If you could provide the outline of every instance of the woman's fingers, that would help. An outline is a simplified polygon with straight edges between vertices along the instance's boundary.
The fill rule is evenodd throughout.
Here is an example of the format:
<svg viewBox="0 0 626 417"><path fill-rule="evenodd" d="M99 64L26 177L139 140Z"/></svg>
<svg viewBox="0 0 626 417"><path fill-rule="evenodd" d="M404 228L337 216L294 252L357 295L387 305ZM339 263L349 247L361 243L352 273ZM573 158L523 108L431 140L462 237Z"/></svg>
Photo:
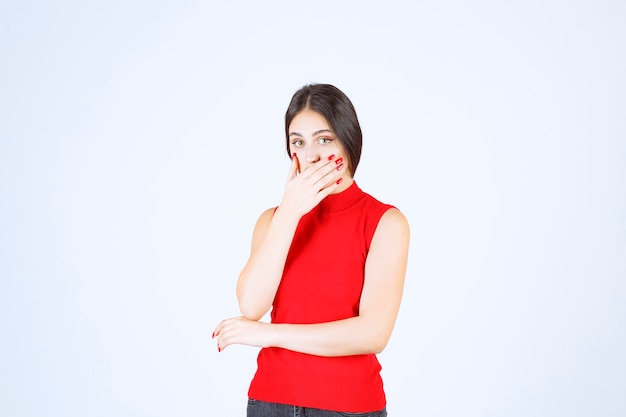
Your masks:
<svg viewBox="0 0 626 417"><path fill-rule="evenodd" d="M318 192L322 191L336 183L343 173L344 165L341 161L338 165L335 161L328 161L327 163L319 167L309 167L314 170L308 177L309 181L313 184Z"/></svg>
<svg viewBox="0 0 626 417"><path fill-rule="evenodd" d="M217 338L218 351L220 351L230 344L228 341L229 340L228 336L232 331L232 323L237 318L231 318L222 321L219 323L212 334L213 339Z"/></svg>
<svg viewBox="0 0 626 417"><path fill-rule="evenodd" d="M299 166L299 161L296 153L293 153L292 158L292 162L289 171L288 176L288 180L295 178L300 171Z"/></svg>
<svg viewBox="0 0 626 417"><path fill-rule="evenodd" d="M242 344L262 347L263 343L262 333L261 332L263 324L259 322L246 319L243 317L234 317L222 321L213 333L213 338L217 338L218 351L223 350L230 345L235 344Z"/></svg>

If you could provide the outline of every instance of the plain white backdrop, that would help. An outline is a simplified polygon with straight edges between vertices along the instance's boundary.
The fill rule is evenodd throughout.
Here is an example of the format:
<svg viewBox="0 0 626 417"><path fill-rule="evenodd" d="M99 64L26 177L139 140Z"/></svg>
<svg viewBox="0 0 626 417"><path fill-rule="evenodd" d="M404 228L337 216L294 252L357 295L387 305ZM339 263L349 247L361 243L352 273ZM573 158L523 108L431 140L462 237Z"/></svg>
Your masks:
<svg viewBox="0 0 626 417"><path fill-rule="evenodd" d="M255 370L258 349L236 345L219 354L210 334L219 320L238 314L234 290L237 276L247 258L253 226L262 210L279 203L289 162L284 148L283 116L292 94L306 82L334 83L353 100L364 130L364 150L355 178L362 189L402 210L411 222L412 238L404 299L393 337L381 357L390 416L543 417L626 416L626 57L626 7L619 1L417 2L319 1L313 2L269 1L1 2L0 19L0 414L7 417L142 416L244 416L248 383Z"/></svg>

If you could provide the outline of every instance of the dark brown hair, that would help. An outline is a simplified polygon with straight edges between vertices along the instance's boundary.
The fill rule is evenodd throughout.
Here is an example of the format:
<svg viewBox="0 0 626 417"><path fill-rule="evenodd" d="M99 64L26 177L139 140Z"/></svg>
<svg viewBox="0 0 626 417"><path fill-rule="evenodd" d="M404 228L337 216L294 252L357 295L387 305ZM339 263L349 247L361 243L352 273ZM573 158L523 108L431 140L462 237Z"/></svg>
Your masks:
<svg viewBox="0 0 626 417"><path fill-rule="evenodd" d="M299 89L293 96L285 115L285 127L287 152L290 156L289 126L296 115L303 110L310 109L322 115L327 121L345 150L349 168L353 177L359 162L362 149L362 133L355 109L348 97L335 86L328 84L310 84Z"/></svg>

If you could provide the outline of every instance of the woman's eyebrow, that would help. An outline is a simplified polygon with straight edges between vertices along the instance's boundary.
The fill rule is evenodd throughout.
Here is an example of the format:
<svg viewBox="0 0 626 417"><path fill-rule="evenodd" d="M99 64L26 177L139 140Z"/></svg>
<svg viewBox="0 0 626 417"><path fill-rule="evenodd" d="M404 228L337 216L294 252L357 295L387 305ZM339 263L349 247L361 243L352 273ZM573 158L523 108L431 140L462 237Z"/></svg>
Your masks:
<svg viewBox="0 0 626 417"><path fill-rule="evenodd" d="M327 129L323 129L315 132L314 132L312 136L316 136L320 134L325 133L333 134L333 132L331 130ZM304 136L300 133L296 132L291 132L289 135L289 137L295 136L302 137Z"/></svg>
<svg viewBox="0 0 626 417"><path fill-rule="evenodd" d="M325 133L332 134L334 133L330 130L328 129L321 129L323 130L319 130L314 133L313 136L317 136L317 135Z"/></svg>

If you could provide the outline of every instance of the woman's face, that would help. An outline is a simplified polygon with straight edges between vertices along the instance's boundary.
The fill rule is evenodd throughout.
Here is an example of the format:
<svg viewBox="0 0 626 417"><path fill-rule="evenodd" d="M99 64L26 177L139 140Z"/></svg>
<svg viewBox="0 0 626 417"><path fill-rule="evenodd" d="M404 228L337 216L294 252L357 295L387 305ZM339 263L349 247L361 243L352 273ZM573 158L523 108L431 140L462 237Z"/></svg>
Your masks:
<svg viewBox="0 0 626 417"><path fill-rule="evenodd" d="M301 171L321 160L327 161L329 156L335 155L334 160L342 159L345 166L344 171L346 174L350 172L349 167L349 162L346 157L342 145L327 121L321 114L309 109L304 109L294 117L289 126L289 130L290 155L296 153Z"/></svg>

